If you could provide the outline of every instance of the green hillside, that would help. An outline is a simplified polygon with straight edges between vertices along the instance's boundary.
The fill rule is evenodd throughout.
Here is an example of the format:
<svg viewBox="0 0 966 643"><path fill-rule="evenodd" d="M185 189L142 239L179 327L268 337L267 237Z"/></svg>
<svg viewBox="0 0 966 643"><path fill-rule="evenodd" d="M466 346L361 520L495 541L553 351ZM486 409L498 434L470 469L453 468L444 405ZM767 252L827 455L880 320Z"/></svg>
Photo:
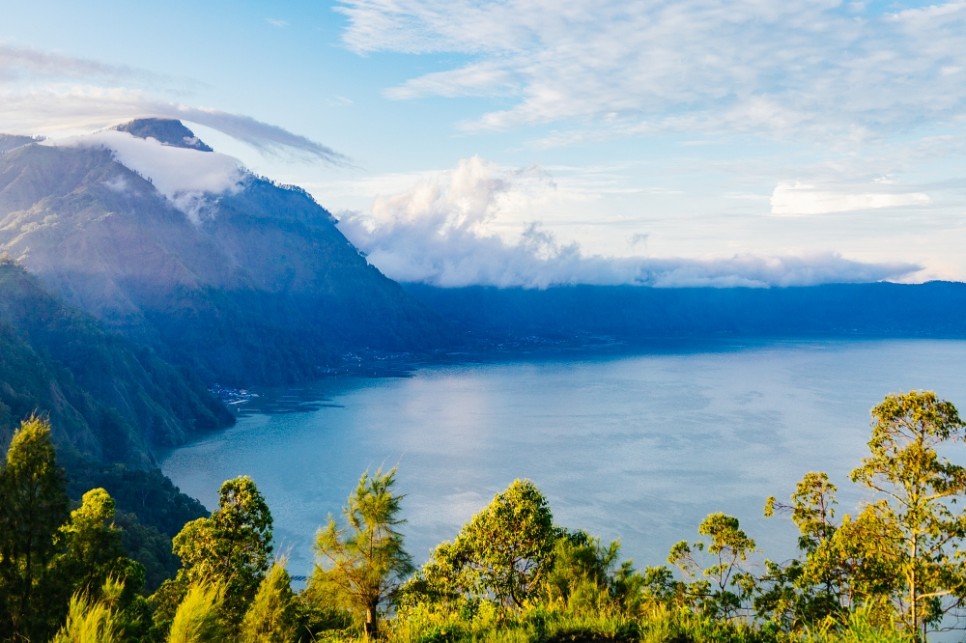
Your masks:
<svg viewBox="0 0 966 643"><path fill-rule="evenodd" d="M156 449L180 444L194 434L232 424L233 419L228 410L191 376L162 361L155 354L103 329L93 318L69 306L45 290L38 280L13 262L0 261L0 440L5 446L18 422L36 411L48 414L55 429L54 438L59 448L101 462L118 462L142 466L153 464Z"/></svg>

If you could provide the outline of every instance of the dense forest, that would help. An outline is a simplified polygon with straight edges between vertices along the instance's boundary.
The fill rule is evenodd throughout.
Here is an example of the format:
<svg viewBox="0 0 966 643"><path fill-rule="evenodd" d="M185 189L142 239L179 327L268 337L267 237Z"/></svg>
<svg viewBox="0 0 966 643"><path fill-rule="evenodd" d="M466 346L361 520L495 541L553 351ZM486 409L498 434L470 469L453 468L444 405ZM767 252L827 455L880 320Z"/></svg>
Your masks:
<svg viewBox="0 0 966 643"><path fill-rule="evenodd" d="M23 421L11 440L0 476L0 639L11 641L280 641L350 641L380 638L391 641L924 641L932 632L957 627L966 594L966 518L956 504L966 495L966 469L950 460L950 451L966 439L966 426L953 405L929 391L888 395L873 411L869 453L851 473L851 481L865 489L865 504L840 514L835 487L823 472L807 472L787 500L765 499L765 514L788 517L799 528L798 558L770 562L734 517L714 512L697 526L697 537L676 543L666 559L640 569L621 557L619 543L603 543L586 530L556 525L548 500L531 481L515 480L417 568L404 545L403 496L394 491L397 470L364 473L338 519L331 517L316 533L314 571L298 592L273 546L271 512L254 481L244 476L223 483L216 510L183 523L171 542L177 570L161 582L145 582L151 551L115 510L115 500L101 486L84 491L75 502L55 453L49 419L33 416Z"/></svg>

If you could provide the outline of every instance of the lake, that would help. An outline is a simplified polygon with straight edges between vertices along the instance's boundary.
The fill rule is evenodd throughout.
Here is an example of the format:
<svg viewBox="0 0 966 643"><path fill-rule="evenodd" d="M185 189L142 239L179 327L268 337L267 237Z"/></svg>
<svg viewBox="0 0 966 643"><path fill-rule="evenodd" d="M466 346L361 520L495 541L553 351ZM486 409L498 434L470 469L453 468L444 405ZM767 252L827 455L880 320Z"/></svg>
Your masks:
<svg viewBox="0 0 966 643"><path fill-rule="evenodd" d="M795 530L788 517L762 518L762 505L769 494L785 501L806 471L827 471L840 489L841 514L867 496L848 482L848 474L866 454L871 408L892 392L929 388L966 411L966 341L814 341L730 344L709 348L614 356L429 367L417 370L411 377L377 379L335 378L297 389L261 391L259 397L239 406L238 425L170 452L161 467L183 491L213 508L221 481L243 474L251 476L267 499L275 520L276 551L289 555L289 571L297 575L311 572L313 535L329 514L338 515L363 471L398 467L397 488L404 497L406 547L421 564L436 543L453 538L462 525L516 478L531 478L548 498L558 525L621 541L623 554L639 567L663 564L671 546L680 539L695 540L697 524L709 513L720 510L735 516L767 557L777 561L795 554Z"/></svg>

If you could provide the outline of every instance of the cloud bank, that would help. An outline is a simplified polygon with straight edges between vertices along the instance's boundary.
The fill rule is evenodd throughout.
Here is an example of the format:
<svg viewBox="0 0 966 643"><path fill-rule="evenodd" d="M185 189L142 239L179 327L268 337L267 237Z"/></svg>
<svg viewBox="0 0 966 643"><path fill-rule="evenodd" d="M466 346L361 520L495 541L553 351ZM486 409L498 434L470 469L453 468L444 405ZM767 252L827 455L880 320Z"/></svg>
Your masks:
<svg viewBox="0 0 966 643"><path fill-rule="evenodd" d="M707 2L695 0L673 2L609 0L573 0L564 6L553 0L342 0L339 9L349 20L342 39L352 51L448 55L439 61L448 68L413 77L387 91L391 98L408 99L430 96L496 96L509 107L483 113L462 125L469 130L499 130L534 124L553 124L570 129L553 135L555 141L667 131L695 134L751 132L787 137L807 135L825 140L852 140L891 134L897 129L956 120L966 106L966 38L966 3L956 0L925 7L893 11L893 5L825 0Z"/></svg>
<svg viewBox="0 0 966 643"><path fill-rule="evenodd" d="M585 256L577 242L561 243L536 220L512 229L505 221L520 217L513 210L526 200L521 195L554 188L551 179L538 168L508 171L477 157L461 161L454 170L426 178L405 192L377 199L369 213L340 212L339 229L367 255L368 260L391 278L407 282L423 282L446 287L473 285L539 288L569 284L617 285L632 284L662 287L756 287L810 285L822 283L869 282L902 278L920 269L917 265L902 262L866 263L849 260L833 252L803 256L784 257L741 255L708 259Z"/></svg>
<svg viewBox="0 0 966 643"><path fill-rule="evenodd" d="M158 191L195 224L199 224L206 206L216 195L238 192L246 173L236 159L216 152L206 152L164 145L153 139L143 139L124 132L109 130L88 135L44 141L46 145L104 148L110 149L117 161L150 181ZM124 185L110 184L111 189L123 190Z"/></svg>

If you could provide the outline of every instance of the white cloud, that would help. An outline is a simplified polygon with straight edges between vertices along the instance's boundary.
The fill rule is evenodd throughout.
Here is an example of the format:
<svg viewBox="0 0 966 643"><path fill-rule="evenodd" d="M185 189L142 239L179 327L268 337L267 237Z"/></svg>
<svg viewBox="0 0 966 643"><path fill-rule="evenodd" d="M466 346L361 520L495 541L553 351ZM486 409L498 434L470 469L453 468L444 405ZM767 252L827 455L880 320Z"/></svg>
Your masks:
<svg viewBox="0 0 966 643"><path fill-rule="evenodd" d="M159 117L187 120L216 129L253 147L263 154L280 155L295 155L334 164L347 164L346 157L326 146L281 128L244 115L230 113L215 109L196 107L159 99L145 88L172 84L173 80L146 70L106 64L93 60L0 43L0 118L4 133L57 134L86 132L141 117Z"/></svg>
<svg viewBox="0 0 966 643"><path fill-rule="evenodd" d="M117 161L151 181L155 188L197 225L200 221L203 210L212 196L239 191L245 173L236 159L216 152L205 152L164 145L153 139L144 139L114 130L51 141L43 141L48 145L104 148L111 149ZM123 186L112 184L111 189L118 189Z"/></svg>
<svg viewBox="0 0 966 643"><path fill-rule="evenodd" d="M27 47L21 47L0 43L0 80L10 80L28 76L32 77L63 78L81 78L98 77L116 79L124 78L128 79L137 78L156 81L161 77L152 73L123 66L109 65L87 59L68 56Z"/></svg>
<svg viewBox="0 0 966 643"><path fill-rule="evenodd" d="M353 51L463 54L464 59L441 59L449 68L417 76L387 91L393 99L426 96L513 96L508 108L484 113L463 125L470 129L504 129L530 124L563 123L575 130L572 137L585 138L602 131L617 136L638 131L670 130L692 132L741 131L788 137L807 135L833 141L890 134L901 128L953 120L966 109L966 87L957 71L966 55L966 4L956 1L886 15L874 6L844 6L836 0L740 1L723 4L692 0L669 3L646 0L573 0L564 4L543 0L342 0L340 10L349 19L343 40Z"/></svg>
<svg viewBox="0 0 966 643"><path fill-rule="evenodd" d="M733 286L806 285L831 282L859 282L901 278L919 270L919 266L898 262L866 263L852 261L832 252L797 256L775 257L744 254L708 259L586 256L577 242L562 243L538 221L525 222L525 213L534 211L528 204L547 201L547 194L555 191L555 183L546 172L536 167L513 171L504 169L477 157L461 161L454 170L424 177L400 193L377 198L370 213L341 212L339 229L358 247L367 253L369 261L389 276L400 281L423 282L450 287L478 284L501 286L545 287L558 284L638 284L656 286ZM638 232L629 240L633 243L647 242L647 235Z"/></svg>
<svg viewBox="0 0 966 643"><path fill-rule="evenodd" d="M929 195L918 192L909 193L887 192L882 190L890 185L890 179L877 179L874 185L862 186L868 188L880 188L875 191L854 191L823 189L813 185L796 182L782 182L775 187L771 199L771 213L777 215L803 216L877 209L928 205L930 201Z"/></svg>
<svg viewBox="0 0 966 643"><path fill-rule="evenodd" d="M115 125L135 118L152 117L179 119L210 127L247 144L265 154L276 155L295 155L309 160L341 165L348 164L348 158L326 146L281 128L244 115L229 113L213 109L199 108L157 99L139 90L91 85L48 85L42 89L16 90L4 90L0 86L0 120L8 132L53 135L68 133L72 134Z"/></svg>
<svg viewBox="0 0 966 643"><path fill-rule="evenodd" d="M493 62L475 65L469 65L458 70L427 74L408 81L400 86L389 89L386 93L390 98L401 99L417 98L424 95L433 95L449 97L476 95L491 95L495 93L508 94L517 87L513 76Z"/></svg>

